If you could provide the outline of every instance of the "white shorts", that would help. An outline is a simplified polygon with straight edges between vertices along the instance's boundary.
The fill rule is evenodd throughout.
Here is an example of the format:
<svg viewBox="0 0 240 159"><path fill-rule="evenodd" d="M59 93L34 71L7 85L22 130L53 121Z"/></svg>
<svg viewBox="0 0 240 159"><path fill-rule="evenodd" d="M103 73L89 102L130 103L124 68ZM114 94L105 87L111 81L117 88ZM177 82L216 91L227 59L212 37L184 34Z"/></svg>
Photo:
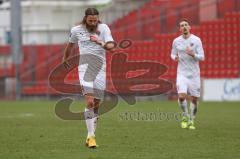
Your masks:
<svg viewBox="0 0 240 159"><path fill-rule="evenodd" d="M78 71L80 83L83 87L83 95L90 93L93 94L94 97L98 99L103 99L104 95L104 91L106 88L106 74L105 67L102 67L99 71L91 70L87 73L86 73L88 65L89 64L83 64L78 66Z"/></svg>
<svg viewBox="0 0 240 159"><path fill-rule="evenodd" d="M181 93L185 93L191 96L198 97L200 97L200 90L201 92L200 87L201 89L200 82L200 77L198 77L188 78L184 76L179 75L177 76L177 80L176 82L178 94Z"/></svg>

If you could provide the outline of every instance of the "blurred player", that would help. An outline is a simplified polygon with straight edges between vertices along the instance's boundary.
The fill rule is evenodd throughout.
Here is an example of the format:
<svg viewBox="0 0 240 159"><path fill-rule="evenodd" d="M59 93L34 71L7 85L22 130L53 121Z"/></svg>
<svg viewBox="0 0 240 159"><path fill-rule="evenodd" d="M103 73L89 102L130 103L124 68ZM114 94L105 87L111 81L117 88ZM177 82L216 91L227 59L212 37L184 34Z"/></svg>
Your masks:
<svg viewBox="0 0 240 159"><path fill-rule="evenodd" d="M172 45L171 58L178 62L177 73L177 78L176 82L178 94L178 101L179 105L183 111L183 115L181 123L181 127L184 128L195 129L194 123L194 119L196 115L197 111L198 103L198 99L200 96L200 74L199 61L204 60L204 51L202 45L201 39L198 37L190 33L191 28L187 19L182 19L179 23L179 29L182 35L174 39ZM187 94L191 96L190 107L190 117L188 113Z"/></svg>
<svg viewBox="0 0 240 159"><path fill-rule="evenodd" d="M106 86L106 64L105 49L110 50L114 48L114 45L106 42L114 42L109 27L99 21L99 13L97 9L93 8L89 8L85 10L85 15L81 23L71 29L71 33L70 35L69 42L66 47L64 52L63 63L65 67L69 67L70 64L67 61L68 58L75 43L78 43L79 47L80 55L80 64L78 67L79 77L80 83L83 87L83 93L86 101L85 116L88 133L86 141L86 145L90 148L93 148L97 147L95 136L95 133L98 115L99 104L104 95L104 91Z"/></svg>

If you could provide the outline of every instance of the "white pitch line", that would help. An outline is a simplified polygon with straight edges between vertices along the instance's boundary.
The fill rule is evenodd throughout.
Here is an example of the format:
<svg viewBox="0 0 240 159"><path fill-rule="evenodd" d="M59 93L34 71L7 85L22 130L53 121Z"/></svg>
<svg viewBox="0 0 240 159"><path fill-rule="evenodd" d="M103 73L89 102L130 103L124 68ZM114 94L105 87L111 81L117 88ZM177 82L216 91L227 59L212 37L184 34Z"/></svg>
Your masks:
<svg viewBox="0 0 240 159"><path fill-rule="evenodd" d="M32 113L20 113L22 114L10 115L0 115L0 118L24 118L36 116Z"/></svg>

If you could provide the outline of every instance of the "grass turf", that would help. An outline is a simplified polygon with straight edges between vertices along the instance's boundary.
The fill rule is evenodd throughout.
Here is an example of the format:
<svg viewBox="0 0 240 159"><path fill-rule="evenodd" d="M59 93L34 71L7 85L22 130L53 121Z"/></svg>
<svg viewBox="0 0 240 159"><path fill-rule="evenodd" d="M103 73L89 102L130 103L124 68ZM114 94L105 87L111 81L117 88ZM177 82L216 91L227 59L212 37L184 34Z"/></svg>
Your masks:
<svg viewBox="0 0 240 159"><path fill-rule="evenodd" d="M201 102L196 122L197 130L187 130L179 128L179 121L171 117L167 120L164 116L161 120L150 120L143 117L138 120L130 120L138 118L129 115L139 113L143 114L160 113L171 114L180 112L176 102L159 101L149 102L139 102L132 106L127 105L125 102L120 102L116 108L100 117L96 134L97 136L97 143L101 146L97 149L87 149L84 144L86 136L86 127L84 121L65 121L58 118L54 112L55 102L51 101L32 101L12 102L0 101L0 159L83 159L154 159L158 158L163 159L184 159L188 158L195 159L224 159L228 158L235 159L240 159L240 109L239 102ZM83 110L84 104L76 101L70 109L76 111Z"/></svg>

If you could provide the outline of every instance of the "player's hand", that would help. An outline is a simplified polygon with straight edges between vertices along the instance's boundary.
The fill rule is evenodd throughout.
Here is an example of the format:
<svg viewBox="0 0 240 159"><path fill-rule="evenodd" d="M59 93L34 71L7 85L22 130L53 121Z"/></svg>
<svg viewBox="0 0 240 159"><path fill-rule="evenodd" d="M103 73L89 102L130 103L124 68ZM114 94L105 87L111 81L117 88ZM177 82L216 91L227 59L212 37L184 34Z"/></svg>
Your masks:
<svg viewBox="0 0 240 159"><path fill-rule="evenodd" d="M99 45L103 46L104 45L103 41L99 40L98 41L98 37L94 35L90 35L90 41L94 42Z"/></svg>
<svg viewBox="0 0 240 159"><path fill-rule="evenodd" d="M98 40L97 36L95 35L90 35L90 41L95 42L99 41Z"/></svg>
<svg viewBox="0 0 240 159"><path fill-rule="evenodd" d="M67 60L65 59L63 59L62 63L65 68L68 69L71 67Z"/></svg>
<svg viewBox="0 0 240 159"><path fill-rule="evenodd" d="M110 53L114 53L120 50L116 49L118 48L113 48L108 50Z"/></svg>
<svg viewBox="0 0 240 159"><path fill-rule="evenodd" d="M103 47L104 49L113 53L114 52L117 50L117 43L113 41L109 41L105 43Z"/></svg>
<svg viewBox="0 0 240 159"><path fill-rule="evenodd" d="M186 50L186 54L188 54L190 56L194 57L195 55L196 54L192 51L194 50L192 50L187 46Z"/></svg>
<svg viewBox="0 0 240 159"><path fill-rule="evenodd" d="M175 61L179 61L179 56L177 55L176 54Z"/></svg>

